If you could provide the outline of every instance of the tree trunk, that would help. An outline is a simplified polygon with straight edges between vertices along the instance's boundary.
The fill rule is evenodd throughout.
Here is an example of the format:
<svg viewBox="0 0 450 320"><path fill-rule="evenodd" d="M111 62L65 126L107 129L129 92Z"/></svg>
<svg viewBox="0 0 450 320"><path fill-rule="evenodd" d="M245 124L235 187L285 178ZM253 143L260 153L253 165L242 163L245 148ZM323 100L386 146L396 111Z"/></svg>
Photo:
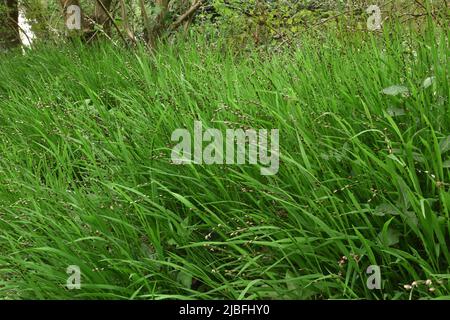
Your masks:
<svg viewBox="0 0 450 320"><path fill-rule="evenodd" d="M79 0L59 0L61 7L63 11L65 21L65 25L67 22L69 17L68 8L73 5L77 6L80 8L81 14L81 31L78 32L69 30L69 35L73 35L76 34L80 35L86 28L86 22L82 11L81 8Z"/></svg>
<svg viewBox="0 0 450 320"><path fill-rule="evenodd" d="M160 11L158 15L156 17L156 21L155 26L153 32L153 36L155 39L160 37L163 30L164 30L165 26L165 22L164 20L169 10L169 0L155 0L155 3L157 7L159 7Z"/></svg>
<svg viewBox="0 0 450 320"><path fill-rule="evenodd" d="M109 12L111 8L112 2L112 0L96 0L96 1L93 20L98 24L103 27L104 32L108 35L111 35L111 20L110 20L107 12ZM104 9L108 10L107 11L106 13Z"/></svg>
<svg viewBox="0 0 450 320"><path fill-rule="evenodd" d="M18 0L0 0L0 49L4 48L6 49L21 45L20 37L18 19L19 14L18 11Z"/></svg>
<svg viewBox="0 0 450 320"><path fill-rule="evenodd" d="M159 9L159 13L158 13L152 26L150 25L149 18L145 9L145 5L143 0L140 1L141 7L141 12L143 17L144 23L144 36L148 46L154 48L156 45L157 40L161 35L165 27L164 23L164 19L169 9L169 0L155 0L155 4Z"/></svg>

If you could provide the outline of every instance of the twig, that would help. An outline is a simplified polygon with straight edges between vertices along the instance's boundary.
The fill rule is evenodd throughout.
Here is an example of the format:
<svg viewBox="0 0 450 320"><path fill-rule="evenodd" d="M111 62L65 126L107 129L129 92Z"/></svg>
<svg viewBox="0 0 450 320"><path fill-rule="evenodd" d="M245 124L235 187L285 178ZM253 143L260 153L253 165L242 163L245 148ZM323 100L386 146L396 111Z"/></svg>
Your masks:
<svg viewBox="0 0 450 320"><path fill-rule="evenodd" d="M203 3L203 1L201 0L199 0L195 2L185 13L178 17L178 19L170 26L170 30L173 30L177 28L178 27L194 13Z"/></svg>

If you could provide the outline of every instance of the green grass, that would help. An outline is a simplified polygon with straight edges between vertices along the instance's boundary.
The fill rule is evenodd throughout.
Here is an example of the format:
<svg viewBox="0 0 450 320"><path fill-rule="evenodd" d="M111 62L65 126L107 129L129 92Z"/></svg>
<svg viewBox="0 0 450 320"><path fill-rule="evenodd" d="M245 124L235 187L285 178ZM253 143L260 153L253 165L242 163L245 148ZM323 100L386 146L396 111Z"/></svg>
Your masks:
<svg viewBox="0 0 450 320"><path fill-rule="evenodd" d="M345 298L389 299L450 298L450 255L450 126L448 32L429 27L423 35L395 30L376 36L361 35L347 40L329 37L323 39L305 38L298 49L278 55L259 53L237 55L201 41L162 47L153 57L143 50L131 52L108 46L88 47L41 48L22 54L0 56L0 296L6 299L166 299L312 299ZM207 126L220 129L246 127L280 130L281 164L277 176L261 176L257 166L174 165L170 163L171 134L177 127L192 130L195 118ZM66 290L67 266L79 265L82 272L82 290ZM369 290L366 285L368 265L381 266L382 290ZM401 84L409 88L409 96L392 96L381 93L384 88ZM409 292L403 285L431 278L434 293L423 283ZM423 79L434 76L433 85L423 89Z"/></svg>

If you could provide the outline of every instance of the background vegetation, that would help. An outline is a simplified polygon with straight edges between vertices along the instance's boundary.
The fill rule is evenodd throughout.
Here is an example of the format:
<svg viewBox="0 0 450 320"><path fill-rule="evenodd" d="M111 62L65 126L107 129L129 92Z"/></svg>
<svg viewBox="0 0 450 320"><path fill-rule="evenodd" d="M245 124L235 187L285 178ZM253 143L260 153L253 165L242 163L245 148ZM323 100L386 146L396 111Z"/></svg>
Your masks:
<svg viewBox="0 0 450 320"><path fill-rule="evenodd" d="M445 299L450 298L450 237L450 119L448 59L448 9L445 2L391 1L382 2L383 29L372 32L367 30L366 2L322 1L213 1L202 3L188 19L176 23L196 2L177 2L161 15L164 5L144 2L146 15L137 1L125 2L126 15L120 13L121 0L111 2L109 26L100 23L102 16L93 3L80 1L87 23L79 34L66 32L60 2L30 1L21 3L31 21L36 38L31 48L22 50L7 42L8 52L0 55L0 296L4 299L168 299L327 299L331 298L372 299ZM170 163L171 134L177 127L192 130L195 119L212 128L276 128L280 130L281 164L277 176L261 176L257 166L177 166ZM381 267L382 290L368 290L366 269L370 264ZM65 289L68 265L81 266L81 290Z"/></svg>

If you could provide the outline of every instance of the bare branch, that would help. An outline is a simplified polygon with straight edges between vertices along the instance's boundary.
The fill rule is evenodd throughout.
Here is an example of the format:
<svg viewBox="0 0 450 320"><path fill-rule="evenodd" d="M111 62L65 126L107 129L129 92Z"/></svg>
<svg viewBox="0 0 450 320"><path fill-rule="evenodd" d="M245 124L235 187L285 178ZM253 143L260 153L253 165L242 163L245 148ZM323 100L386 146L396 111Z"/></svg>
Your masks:
<svg viewBox="0 0 450 320"><path fill-rule="evenodd" d="M178 17L178 18L170 27L171 30L173 30L179 27L183 22L189 18L200 8L203 3L203 1L201 0L197 0L185 13Z"/></svg>

